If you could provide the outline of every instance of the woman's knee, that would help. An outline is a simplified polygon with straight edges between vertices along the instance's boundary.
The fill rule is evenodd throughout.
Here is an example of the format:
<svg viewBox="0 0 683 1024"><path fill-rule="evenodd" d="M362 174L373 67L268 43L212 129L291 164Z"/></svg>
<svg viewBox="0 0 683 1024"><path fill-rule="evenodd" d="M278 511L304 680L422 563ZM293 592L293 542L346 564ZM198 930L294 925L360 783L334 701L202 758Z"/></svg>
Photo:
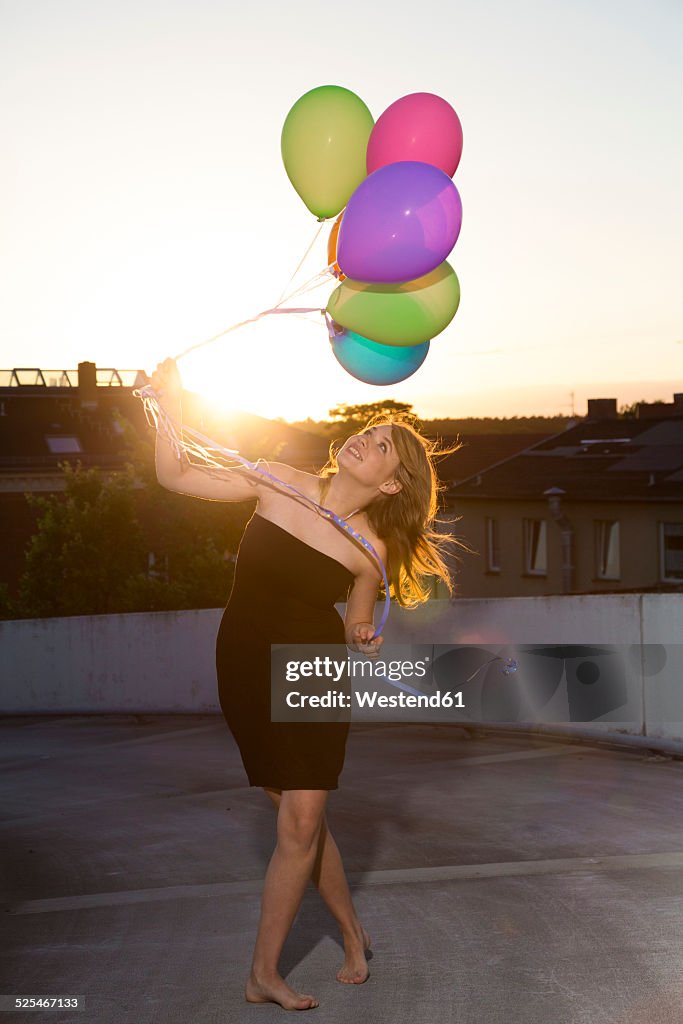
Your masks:
<svg viewBox="0 0 683 1024"><path fill-rule="evenodd" d="M321 827L321 819L312 815L305 814L298 814L280 815L278 819L278 843L289 848L294 848L305 851L317 845Z"/></svg>
<svg viewBox="0 0 683 1024"><path fill-rule="evenodd" d="M278 842L287 847L293 847L305 851L316 845L320 836L324 820L324 806L318 802L294 801L286 801L281 799L278 817Z"/></svg>

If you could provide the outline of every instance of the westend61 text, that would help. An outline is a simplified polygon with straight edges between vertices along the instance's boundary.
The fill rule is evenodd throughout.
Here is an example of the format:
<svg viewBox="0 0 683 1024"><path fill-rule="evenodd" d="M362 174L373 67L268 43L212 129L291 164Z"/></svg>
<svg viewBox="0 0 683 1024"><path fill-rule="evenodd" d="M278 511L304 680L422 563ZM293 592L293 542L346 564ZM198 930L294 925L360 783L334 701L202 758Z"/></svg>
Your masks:
<svg viewBox="0 0 683 1024"><path fill-rule="evenodd" d="M417 695L400 692L392 695L384 695L374 691L354 692L353 697L343 691L329 690L321 694L305 694L298 691L289 691L286 696L286 703L291 708L335 708L348 709L352 707L352 698L360 708L463 708L462 692L438 691L430 695L423 694Z"/></svg>

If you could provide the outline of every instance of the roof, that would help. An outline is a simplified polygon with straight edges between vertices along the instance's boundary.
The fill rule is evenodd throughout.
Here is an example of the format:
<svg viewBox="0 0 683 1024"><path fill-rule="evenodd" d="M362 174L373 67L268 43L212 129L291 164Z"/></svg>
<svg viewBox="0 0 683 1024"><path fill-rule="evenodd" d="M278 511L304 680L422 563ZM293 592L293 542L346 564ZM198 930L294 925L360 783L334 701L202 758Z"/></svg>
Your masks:
<svg viewBox="0 0 683 1024"><path fill-rule="evenodd" d="M454 453L437 461L437 471L440 479L449 484L459 483L493 465L537 444L548 436L547 434L527 433L499 433L482 434L460 434L456 437L446 437L440 435L439 440L440 446L447 446L458 440L464 445Z"/></svg>
<svg viewBox="0 0 683 1024"><path fill-rule="evenodd" d="M683 416L658 420L613 419L584 421L449 487L449 496L457 500L462 498L527 500L543 498L546 491L558 487L568 500L590 501L619 500L655 501L683 501Z"/></svg>
<svg viewBox="0 0 683 1024"><path fill-rule="evenodd" d="M64 461L108 469L122 468L129 457L124 437L116 423L116 409L144 436L149 432L141 403L133 394L133 389L146 381L143 371L105 371L97 368L98 379L86 393L79 384L80 374L76 371L0 371L0 475L58 473L58 464ZM248 413L222 413L207 406L199 395L186 391L183 396L184 419L207 437L254 460L261 456L313 472L318 471L328 460L329 442L323 436L278 420L271 420ZM460 440L464 447L438 461L438 476L445 481L462 480L538 441L542 435L525 432L499 433L439 437L441 446Z"/></svg>
<svg viewBox="0 0 683 1024"><path fill-rule="evenodd" d="M132 397L132 387L98 388L97 405L81 404L78 387L59 387L23 386L0 389L0 474L53 471L60 462L80 460L85 466L96 465L106 468L120 468L127 459L124 435L116 423L116 409L142 431L147 427L140 401Z"/></svg>
<svg viewBox="0 0 683 1024"><path fill-rule="evenodd" d="M79 386L27 385L0 388L0 475L6 476L58 472L59 463L80 461L84 467L96 466L105 469L121 469L130 458L125 436L117 422L117 412L127 419L141 436L151 436L141 401L134 396L132 386L97 387L96 402L82 403ZM184 392L185 419L209 437L254 459L261 455L286 462L302 468L320 468L327 459L327 443L320 437L284 423L246 414L211 415L206 412L199 397L190 392Z"/></svg>

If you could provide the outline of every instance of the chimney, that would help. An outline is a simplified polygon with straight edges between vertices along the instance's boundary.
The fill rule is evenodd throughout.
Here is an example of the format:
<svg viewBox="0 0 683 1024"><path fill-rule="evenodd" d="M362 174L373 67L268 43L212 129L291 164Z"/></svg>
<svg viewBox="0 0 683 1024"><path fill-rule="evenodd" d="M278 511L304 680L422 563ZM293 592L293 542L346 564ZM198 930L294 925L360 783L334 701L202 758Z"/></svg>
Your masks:
<svg viewBox="0 0 683 1024"><path fill-rule="evenodd" d="M94 362L85 361L78 363L78 386L80 403L82 407L92 408L96 408L98 403L96 372L96 365Z"/></svg>
<svg viewBox="0 0 683 1024"><path fill-rule="evenodd" d="M589 398L587 405L587 419L618 419L617 406L617 398Z"/></svg>

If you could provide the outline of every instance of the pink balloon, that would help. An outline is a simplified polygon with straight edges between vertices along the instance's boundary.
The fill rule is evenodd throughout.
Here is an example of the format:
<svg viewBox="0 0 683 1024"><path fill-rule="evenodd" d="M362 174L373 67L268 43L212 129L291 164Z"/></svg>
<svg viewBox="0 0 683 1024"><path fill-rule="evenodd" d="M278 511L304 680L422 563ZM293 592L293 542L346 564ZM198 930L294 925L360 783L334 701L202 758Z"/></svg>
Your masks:
<svg viewBox="0 0 683 1024"><path fill-rule="evenodd" d="M462 127L457 114L448 102L434 94L421 92L407 95L391 104L378 119L371 133L367 150L367 170L369 174L381 167L399 161L416 161L434 165L452 177L460 161L463 143Z"/></svg>

